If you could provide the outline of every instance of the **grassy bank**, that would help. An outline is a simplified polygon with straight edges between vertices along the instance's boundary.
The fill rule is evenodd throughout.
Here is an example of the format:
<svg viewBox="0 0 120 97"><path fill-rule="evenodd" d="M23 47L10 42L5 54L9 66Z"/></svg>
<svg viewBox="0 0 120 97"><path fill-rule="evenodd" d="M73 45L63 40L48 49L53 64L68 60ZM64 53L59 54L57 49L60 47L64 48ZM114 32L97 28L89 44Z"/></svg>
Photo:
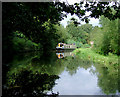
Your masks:
<svg viewBox="0 0 120 97"><path fill-rule="evenodd" d="M120 82L119 75L119 60L118 62L119 57L117 55L110 53L106 56L102 55L101 55L97 53L93 50L90 48L80 48L73 51L73 54L74 52L76 56L81 60L81 59L86 61L88 61L86 60L91 61L95 68L95 70L93 70L93 73L97 75L98 77L98 84L100 88L101 86L102 92L103 90L105 94L109 94L111 93L115 94L117 90L120 91L120 90L119 86L120 87L118 83Z"/></svg>
<svg viewBox="0 0 120 97"><path fill-rule="evenodd" d="M80 48L73 51L73 53L74 53L80 57L82 59L86 60L90 60L94 62L94 63L98 63L105 66L106 67L110 67L110 66L114 68L118 68L118 56L111 53L108 53L110 54L106 56L102 55L99 54L94 51L90 48Z"/></svg>

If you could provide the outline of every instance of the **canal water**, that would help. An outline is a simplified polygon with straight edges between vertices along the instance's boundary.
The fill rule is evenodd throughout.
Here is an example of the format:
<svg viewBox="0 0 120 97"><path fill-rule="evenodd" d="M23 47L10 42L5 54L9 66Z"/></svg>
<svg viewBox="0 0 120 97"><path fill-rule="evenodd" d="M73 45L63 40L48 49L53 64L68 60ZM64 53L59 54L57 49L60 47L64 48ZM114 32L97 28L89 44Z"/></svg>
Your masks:
<svg viewBox="0 0 120 97"><path fill-rule="evenodd" d="M103 67L98 64L94 63L90 60L85 60L81 59L71 51L50 51L52 52L43 53L37 52L27 53L16 55L8 62L7 63L8 59L4 59L2 73L3 71L3 91L3 95L12 97L17 96L28 96L35 95L33 96L42 95L117 95L118 93L118 78L115 76L109 75L109 73L106 68Z"/></svg>

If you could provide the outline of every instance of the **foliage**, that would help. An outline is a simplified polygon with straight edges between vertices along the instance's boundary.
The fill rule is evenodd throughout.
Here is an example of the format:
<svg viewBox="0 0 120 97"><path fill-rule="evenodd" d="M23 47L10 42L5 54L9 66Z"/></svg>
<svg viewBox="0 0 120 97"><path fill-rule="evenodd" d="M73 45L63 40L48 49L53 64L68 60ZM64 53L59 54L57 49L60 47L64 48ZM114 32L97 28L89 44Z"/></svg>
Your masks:
<svg viewBox="0 0 120 97"><path fill-rule="evenodd" d="M66 43L67 41L68 38L69 40L70 34L68 34L68 33L64 27L65 26L60 25L62 24L58 25L59 24L55 25L56 31L56 33L55 33L58 37L58 42L61 42Z"/></svg>
<svg viewBox="0 0 120 97"><path fill-rule="evenodd" d="M51 3L49 2L36 3L14 2L10 3L4 2L3 5L2 9L3 21L2 20L3 26L3 45L3 51L6 52L11 52L15 51L13 49L14 46L12 40L14 36L14 32L18 31L23 33L25 36L27 38L33 42L38 43L40 43L44 48L48 48L47 45L49 46L50 43L50 46L53 41L54 41L55 37L53 26L52 24L54 24L61 20L61 11L58 11L55 7L54 3L52 1ZM48 10L49 9L51 10ZM47 22L49 23L46 23ZM54 40L51 40L52 39Z"/></svg>
<svg viewBox="0 0 120 97"><path fill-rule="evenodd" d="M88 22L88 17L85 16L85 12L87 11L91 11L91 14L88 16L98 18L99 16L104 15L104 16L114 20L114 19L119 18L119 6L116 1L112 6L109 5L109 2L84 2L76 3L73 5L68 5L63 2L64 3L58 2L42 2L38 3L14 2L8 3L10 2L4 2L2 8L2 12L3 18L2 22L3 36L3 52L9 52L13 53L14 51L14 44L12 40L14 37L14 32L18 31L23 33L22 34L27 38L33 42L38 43L36 44L40 43L41 46L44 50L45 51L55 47L56 43L60 41L66 41L65 38L67 38L67 37L56 35L56 32L54 27L53 24L56 24L64 18L62 17L66 17L66 14L69 13L71 13L71 15L76 14L82 20L86 20L84 21ZM76 33L73 34L69 31L67 31L71 33L74 38L73 40L76 41L82 41L83 44L88 42L85 42L89 40L88 39L89 35L85 33L87 32L92 28L88 29L87 25L86 24L86 31L83 29L84 33L77 33L82 31L78 28L74 28L75 31L76 29ZM76 37L77 35L79 36L80 34L86 39L78 40L81 39ZM73 19L73 23L74 23L78 25L77 21ZM114 14L113 12L112 14L111 7L115 10ZM85 9L81 9L84 5ZM64 35L68 35L67 32L66 34L62 34ZM68 12L66 13L63 13L63 11L66 12ZM85 28L85 27L83 27L81 28ZM73 38L70 36L69 36L69 37ZM62 37L61 38L61 39L58 38ZM117 53L117 51L114 52Z"/></svg>
<svg viewBox="0 0 120 97"><path fill-rule="evenodd" d="M3 93L8 96L15 96L15 94L21 96L25 96L26 94L31 95L37 96L38 91L40 94L38 95L48 95L43 93L45 91L51 90L55 84L55 80L59 78L58 75L64 70L66 65L66 69L71 75L75 74L79 66L87 69L92 65L90 64L91 60L96 64L101 64L99 65L95 65L98 70L98 73L100 73L98 82L99 85L105 93L114 92L117 90L117 83L118 63L118 55L120 55L119 48L120 35L119 32L120 26L119 28L120 11L120 7L117 1L110 6L110 2L85 2L76 3L73 5L67 5L63 2L64 3L58 2L43 2L39 3L13 2L9 3L7 2L3 2L2 7L2 14L3 18L2 22L3 38L3 54L7 53L11 57L14 52L29 50L37 50L41 49L45 51L44 56L39 56L30 57L27 61L23 56L24 61L15 60L16 62L11 63L11 69L9 65L4 66L4 71L10 70L7 72L9 77L3 77L8 79L6 85L8 86ZM59 60L52 58L51 54L46 51L54 48L58 42L76 43L77 47L90 47L88 46L90 40L94 41L94 46L92 49L102 54L109 55L105 56L97 54L89 48L90 49L78 49L74 51L77 56L73 62L73 57L68 57L63 60ZM68 13L75 14L82 20L88 23L89 22L88 17L100 18L100 22L103 27L92 27L92 25L88 24L83 25L79 27L79 23L73 17L65 29L62 25L58 26L59 23L63 18ZM108 70L104 72L101 68L97 68L97 66L102 66ZM87 11L91 12L89 16L84 16ZM115 80L115 83L112 83L112 80ZM6 57L2 58L6 61ZM63 11L68 12L64 14ZM109 21L113 19L115 21ZM35 89L36 93L33 93ZM85 9L82 8L83 5Z"/></svg>
<svg viewBox="0 0 120 97"><path fill-rule="evenodd" d="M71 15L77 14L76 15L82 20L80 21L85 21L87 24L89 21L88 17L90 17L98 18L102 15L103 15L109 19L112 20L116 20L114 19L120 18L119 15L120 17L120 13L119 9L120 9L119 1L113 2L112 1L108 2L95 2L85 1L87 2L74 3L74 5L65 4L65 2L61 3L62 2L55 2L57 3L55 4L60 6L59 10L66 11L64 12L71 13ZM89 16L85 16L85 14L86 12L90 12L90 15ZM115 10L115 13L112 12L112 9ZM78 24L77 21L76 23Z"/></svg>
<svg viewBox="0 0 120 97"><path fill-rule="evenodd" d="M70 35L70 37L67 41L67 43L74 43L78 46L76 47L86 47L82 45L87 44L89 44L89 39L90 41L89 37L91 37L89 35L92 30L92 28L93 28L91 24L85 24L80 26L76 26L73 22L74 21L69 21L67 27L66 26L67 31Z"/></svg>
<svg viewBox="0 0 120 97"><path fill-rule="evenodd" d="M90 40L93 41L94 41L94 48L92 48L98 52L98 53L106 55L110 52L118 55L120 54L119 52L120 46L119 48L119 43L118 43L120 35L118 29L118 20L120 19L117 19L113 21L111 21L103 16L101 16L100 20L100 24L103 26L99 28L97 27L95 27L90 34Z"/></svg>
<svg viewBox="0 0 120 97"><path fill-rule="evenodd" d="M26 36L21 33L16 31L15 33L14 31L14 37L12 41L13 42L13 46L14 52L20 52L29 51L36 50L40 50L41 47L40 44L37 44L33 42L32 41L27 39L28 38L24 37Z"/></svg>
<svg viewBox="0 0 120 97"><path fill-rule="evenodd" d="M118 71L119 64L118 60L119 58L118 56L111 53L110 52L108 56L104 56L97 53L89 48L78 48L80 49L75 49L77 50L73 51L79 58L80 59L87 60L91 60L93 65L94 65L95 69L95 70L90 69L92 70L90 71L98 76L98 84L101 88L102 90L105 94L116 93L117 90L119 90L118 85L119 85L118 82L119 78L118 77L118 73L119 69Z"/></svg>

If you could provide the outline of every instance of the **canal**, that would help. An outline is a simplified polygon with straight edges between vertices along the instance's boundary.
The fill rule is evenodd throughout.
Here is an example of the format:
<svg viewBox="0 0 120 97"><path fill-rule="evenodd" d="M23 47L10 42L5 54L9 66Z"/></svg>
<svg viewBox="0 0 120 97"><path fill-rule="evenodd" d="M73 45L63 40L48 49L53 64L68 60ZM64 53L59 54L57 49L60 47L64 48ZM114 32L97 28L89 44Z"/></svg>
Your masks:
<svg viewBox="0 0 120 97"><path fill-rule="evenodd" d="M117 76L108 75L110 74L107 70L107 69L96 63L94 63L90 60L84 60L80 58L71 51L50 51L52 52L43 53L37 52L18 54L20 55L16 55L10 60L12 61L7 62L8 59L4 59L2 73L3 71L3 84L2 89L3 87L3 95L12 97L17 96L26 96L53 95L117 95L118 93L118 80Z"/></svg>

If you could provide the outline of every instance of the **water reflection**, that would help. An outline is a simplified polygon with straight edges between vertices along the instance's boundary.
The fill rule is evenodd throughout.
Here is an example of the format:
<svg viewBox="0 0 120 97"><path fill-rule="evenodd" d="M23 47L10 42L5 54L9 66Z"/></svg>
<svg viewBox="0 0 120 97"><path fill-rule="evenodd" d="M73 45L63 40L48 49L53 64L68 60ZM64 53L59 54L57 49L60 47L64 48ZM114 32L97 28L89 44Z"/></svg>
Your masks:
<svg viewBox="0 0 120 97"><path fill-rule="evenodd" d="M78 56L73 55L72 51L59 51L55 52L49 52L42 54L40 52L25 54L14 56L12 62L3 65L3 75L4 73L3 82L3 95L8 96L25 96L29 96L50 95L55 95L57 96L58 94L63 95L88 95L95 95L112 94L116 94L116 91L119 91L117 86L118 81L117 72L112 72L112 73L102 66L100 64L94 63L90 60L84 60L82 59ZM58 58L58 54L62 54L62 56ZM8 68L6 70L6 67L10 67Z"/></svg>
<svg viewBox="0 0 120 97"><path fill-rule="evenodd" d="M59 59L62 58L69 56L75 57L75 55L72 51L74 50L58 50L57 49L56 54Z"/></svg>
<svg viewBox="0 0 120 97"><path fill-rule="evenodd" d="M53 88L54 93L55 92L59 91L59 94L65 95L69 94L70 95L102 95L103 93L102 94L101 90L97 85L97 77L95 76L91 76L91 74L89 72L90 69L86 70L84 68L80 68L75 72L77 73L73 75L75 76L68 75L70 74L66 71L63 72L60 76L61 79L60 79L55 82L59 83ZM64 86L64 90L63 88Z"/></svg>
<svg viewBox="0 0 120 97"><path fill-rule="evenodd" d="M21 96L44 96L49 95L44 91L48 91L52 90L52 89L55 84L55 80L59 78L59 76L55 75L51 75L45 74L47 73L42 74L38 72L34 73L33 72L26 69L22 69L19 73L13 73L13 74L9 76L8 80L9 80L7 84L8 84L9 87L6 88L4 87L3 95L8 97L8 96L12 97L16 96L20 97ZM59 94L52 93L52 95L57 95Z"/></svg>

